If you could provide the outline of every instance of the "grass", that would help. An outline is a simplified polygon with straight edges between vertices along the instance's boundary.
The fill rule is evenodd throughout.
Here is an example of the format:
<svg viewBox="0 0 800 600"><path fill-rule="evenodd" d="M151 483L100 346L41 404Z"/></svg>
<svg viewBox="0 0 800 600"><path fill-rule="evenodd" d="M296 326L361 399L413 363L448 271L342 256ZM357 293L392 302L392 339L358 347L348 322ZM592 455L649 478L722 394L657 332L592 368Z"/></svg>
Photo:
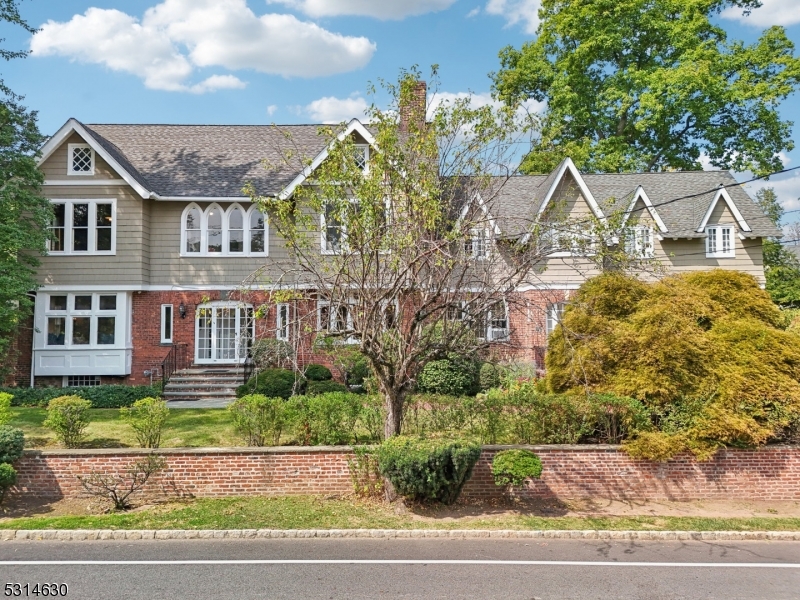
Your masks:
<svg viewBox="0 0 800 600"><path fill-rule="evenodd" d="M575 530L582 529L629 530L760 531L800 531L800 518L777 517L724 518L636 516L630 517L584 517L580 516L546 517L521 512L453 517L453 511L446 509L446 515L435 509L425 509L415 514L397 515L388 505L348 499L326 499L310 496L269 498L260 497L193 500L184 504L163 505L135 512L90 516L64 516L0 519L0 529L410 529L414 528L445 529Z"/></svg>
<svg viewBox="0 0 800 600"><path fill-rule="evenodd" d="M223 447L244 445L241 437L235 432L231 418L225 409L176 409L171 411L163 430L161 446L165 448L172 447ZM91 409L89 415L90 419L85 448L138 447L132 428L122 420L118 409ZM58 447L58 443L53 432L41 425L46 417L46 410L39 408L13 408L10 425L24 430L26 448L37 448Z"/></svg>

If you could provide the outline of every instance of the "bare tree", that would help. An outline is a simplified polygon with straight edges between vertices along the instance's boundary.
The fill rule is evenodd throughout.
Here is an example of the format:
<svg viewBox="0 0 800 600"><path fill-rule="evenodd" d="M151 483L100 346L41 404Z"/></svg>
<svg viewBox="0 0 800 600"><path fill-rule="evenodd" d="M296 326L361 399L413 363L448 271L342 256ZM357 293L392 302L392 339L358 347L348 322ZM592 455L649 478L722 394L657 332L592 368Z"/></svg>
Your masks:
<svg viewBox="0 0 800 600"><path fill-rule="evenodd" d="M327 158L311 171L310 158L286 151L284 160L308 169L309 179L288 197L263 197L250 187L248 193L270 216L271 224L285 243L291 259L278 263L282 274L272 285L277 295L301 307L294 313L294 334L299 338L306 334L356 346L369 362L387 410L386 437L400 433L404 402L424 364L452 354L479 356L490 348L512 348L515 338L508 315L523 299L516 291L538 282L547 256L564 243L583 247L593 244L590 219L574 225L556 211L551 211L547 225L518 207L504 206L503 190L511 175L518 144L531 131L531 122L521 122L519 113L487 106L473 108L468 97L451 103L419 102L419 74L414 70L403 74L398 84L381 83L393 99L389 109L369 108L373 150L368 152L339 126L323 131L329 140ZM502 214L519 222L501 228L495 216Z"/></svg>

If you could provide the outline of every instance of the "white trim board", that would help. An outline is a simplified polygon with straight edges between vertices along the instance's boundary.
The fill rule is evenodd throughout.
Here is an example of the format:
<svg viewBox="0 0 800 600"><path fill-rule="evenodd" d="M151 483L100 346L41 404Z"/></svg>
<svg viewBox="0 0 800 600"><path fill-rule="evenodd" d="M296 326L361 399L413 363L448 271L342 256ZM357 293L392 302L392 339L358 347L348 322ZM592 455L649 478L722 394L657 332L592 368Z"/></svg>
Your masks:
<svg viewBox="0 0 800 600"><path fill-rule="evenodd" d="M312 160L311 164L304 168L277 196L280 200L284 200L290 197L295 189L305 181L313 172L327 157L335 142L336 141L332 141ZM375 147L375 140L373 136L359 120L354 118L348 124L344 131L337 135L337 140L341 141L347 136L354 132L359 133L368 143L371 147Z"/></svg>
<svg viewBox="0 0 800 600"><path fill-rule="evenodd" d="M537 218L543 214L554 194L564 177L568 170L578 184L583 195L596 217L605 223L605 216L600 207L571 158L567 157L563 162L553 182L537 212Z"/></svg>
<svg viewBox="0 0 800 600"><path fill-rule="evenodd" d="M634 193L633 198L623 218L623 227L626 225L634 209L637 202L641 198L644 204L654 221L657 225L661 233L668 233L668 229L655 208L645 191L643 186L639 185Z"/></svg>
<svg viewBox="0 0 800 600"><path fill-rule="evenodd" d="M704 216L697 230L698 234L703 232L720 198L723 198L742 231L751 232L752 230L736 206L727 190L722 186L716 194Z"/></svg>
<svg viewBox="0 0 800 600"><path fill-rule="evenodd" d="M81 180L72 179L68 180L45 180L43 183L44 186L115 186L128 185L128 182L123 179L99 179Z"/></svg>

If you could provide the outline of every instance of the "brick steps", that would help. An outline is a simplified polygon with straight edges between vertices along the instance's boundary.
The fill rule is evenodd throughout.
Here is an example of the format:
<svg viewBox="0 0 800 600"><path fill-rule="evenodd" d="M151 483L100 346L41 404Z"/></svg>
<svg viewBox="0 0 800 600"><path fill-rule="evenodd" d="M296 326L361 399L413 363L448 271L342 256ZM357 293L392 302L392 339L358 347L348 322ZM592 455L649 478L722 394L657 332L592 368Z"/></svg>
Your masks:
<svg viewBox="0 0 800 600"><path fill-rule="evenodd" d="M177 371L173 374L164 389L163 396L166 400L192 401L197 400L235 400L235 389L246 381L246 371L242 365L222 366L195 366Z"/></svg>

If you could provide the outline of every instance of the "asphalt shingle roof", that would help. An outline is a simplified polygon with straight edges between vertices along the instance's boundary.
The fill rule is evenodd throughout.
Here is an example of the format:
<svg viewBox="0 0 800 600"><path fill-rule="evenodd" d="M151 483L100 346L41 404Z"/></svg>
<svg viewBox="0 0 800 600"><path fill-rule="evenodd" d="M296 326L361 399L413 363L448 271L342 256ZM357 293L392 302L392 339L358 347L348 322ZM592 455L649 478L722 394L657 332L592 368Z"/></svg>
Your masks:
<svg viewBox="0 0 800 600"><path fill-rule="evenodd" d="M273 125L251 126L211 125L97 125L83 125L89 134L107 151L145 188L161 196L182 197L241 197L244 184L251 181L261 195L277 194L300 173L302 159L311 159L324 149L326 137L319 134L320 125ZM642 186L668 229L668 237L704 237L696 230L720 186L724 185L755 236L781 236L780 232L730 174L724 171L689 171L679 172L616 174L587 174L582 177L604 213L626 209L637 187ZM519 236L529 230L548 191L563 163L548 175L496 178L484 195L488 208L504 236ZM290 149L296 158L287 166L281 156ZM264 169L264 160L273 168Z"/></svg>
<svg viewBox="0 0 800 600"><path fill-rule="evenodd" d="M251 181L259 193L265 195L277 193L292 181L301 170L299 158L313 158L324 148L326 137L318 135L319 125L255 126L203 125L102 125L83 125L97 142L110 152L130 174L148 189L162 196L241 197L244 184ZM281 153L292 149L296 156L291 165L284 165ZM265 160L276 169L268 171L262 164Z"/></svg>

